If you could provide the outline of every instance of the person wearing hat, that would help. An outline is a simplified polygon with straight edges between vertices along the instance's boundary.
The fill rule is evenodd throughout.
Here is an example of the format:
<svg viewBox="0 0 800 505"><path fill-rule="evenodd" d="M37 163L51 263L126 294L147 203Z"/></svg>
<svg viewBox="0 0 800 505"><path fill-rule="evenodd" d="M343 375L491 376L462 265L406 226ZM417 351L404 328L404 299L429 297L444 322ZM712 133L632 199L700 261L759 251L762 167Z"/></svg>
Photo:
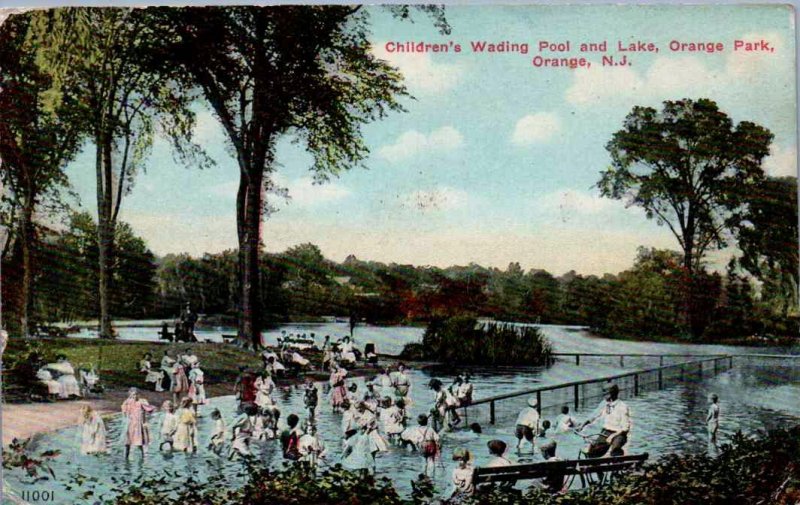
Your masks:
<svg viewBox="0 0 800 505"><path fill-rule="evenodd" d="M609 384L604 389L605 396L592 417L588 419L582 424L581 429L602 419L603 427L600 435L593 445L608 443L608 449L603 456L617 456L624 455L624 448L628 440L628 435L632 426L630 410L628 406L619 399L619 387L615 384Z"/></svg>
<svg viewBox="0 0 800 505"><path fill-rule="evenodd" d="M539 429L539 421L540 417L537 408L538 402L536 396L531 396L528 400L528 406L522 409L519 414L516 423L515 433L517 440L517 451L521 452L523 441L526 440L530 443L533 449L535 446L534 438Z"/></svg>
<svg viewBox="0 0 800 505"><path fill-rule="evenodd" d="M458 462L458 466L453 470L452 475L453 490L448 503L457 503L466 498L474 492L473 478L474 469L472 465L472 456L469 450L458 448L453 453L452 459Z"/></svg>

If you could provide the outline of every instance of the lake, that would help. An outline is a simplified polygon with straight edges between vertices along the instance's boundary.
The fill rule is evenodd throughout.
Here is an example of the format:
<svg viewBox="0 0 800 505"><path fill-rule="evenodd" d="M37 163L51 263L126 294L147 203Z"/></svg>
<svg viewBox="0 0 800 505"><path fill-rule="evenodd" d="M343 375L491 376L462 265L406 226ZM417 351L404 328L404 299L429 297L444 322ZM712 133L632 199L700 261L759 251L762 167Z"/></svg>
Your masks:
<svg viewBox="0 0 800 505"><path fill-rule="evenodd" d="M653 457L675 452L702 452L708 450L704 421L708 397L712 392L720 395L722 414L720 439L724 441L738 430L750 434L800 421L800 368L789 359L769 360L737 359L732 369L715 376L668 382L664 390L650 390L637 397L624 399L631 408L634 425L629 449L631 453L647 452ZM196 455L163 454L151 446L147 459L142 462L136 453L131 461L125 461L120 443L121 420L118 416L106 422L112 449L108 455L92 457L77 454L78 429L70 428L39 437L36 443L41 450L57 448L64 452L53 465L58 481L28 485L19 470L5 471L5 489L17 492L25 488L50 489L56 492L57 503L80 503L78 489L66 489L71 477L82 473L95 480L89 483L101 494L118 478L118 484L144 478L161 477L165 468L179 476L191 476L202 481L208 475L224 475L228 486L241 485L241 464L219 459L201 448ZM476 399L546 385L618 374L626 371L657 366L658 358L627 358L622 368L616 358L584 358L579 367L571 360L560 360L550 367L494 370L473 369ZM497 424L490 425L478 414L470 422L480 419L484 432L478 436L467 431L447 432L443 437L443 454L434 479L437 491L443 494L450 492L449 478L454 466L451 458L454 448L464 447L473 452L477 466L488 461L487 441L498 437L513 447L515 414L524 406L526 397L518 397L498 404ZM755 352L750 348L708 345L668 344L619 341L591 337L578 327L543 326L543 330L553 343L557 352L670 353L738 353ZM391 477L400 492L409 493L411 480L423 469L423 459L420 455L393 448L378 456L377 473ZM419 340L422 328L359 326L354 334L358 343L375 342L380 352L397 353L405 343ZM411 371L413 403L408 412L412 424L419 413L427 412L432 404L432 392L425 386L434 375L448 382L456 371L440 368ZM330 454L329 460L336 463L341 451L340 416L331 412L326 395L322 394L317 416L320 435ZM200 445L205 446L212 424L208 415L212 408L219 408L229 425L235 414L235 400L231 397L214 398L202 411L207 415L199 421ZM267 333L267 342L272 341L281 331L337 335L345 335L347 324L328 323L286 326ZM276 394L283 416L293 412L304 418L301 389L291 385ZM557 437L559 458L574 458L584 442L574 434ZM281 458L277 442L271 441L259 444L255 451L263 461L279 466ZM598 399L589 399L574 415L581 421L597 406ZM120 328L122 338L147 335L143 328ZM158 433L162 414L156 414L150 421L152 433ZM757 349L761 352L791 354L799 349ZM555 408L547 408L542 417L555 421ZM364 379L354 379L362 392ZM512 461L518 457L510 451Z"/></svg>

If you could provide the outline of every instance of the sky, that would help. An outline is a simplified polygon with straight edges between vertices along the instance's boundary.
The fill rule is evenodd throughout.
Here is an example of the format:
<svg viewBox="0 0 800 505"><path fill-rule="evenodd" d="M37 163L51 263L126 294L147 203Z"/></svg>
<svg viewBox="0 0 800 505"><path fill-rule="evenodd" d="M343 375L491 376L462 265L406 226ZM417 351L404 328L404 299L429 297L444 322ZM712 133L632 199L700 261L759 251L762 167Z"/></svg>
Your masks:
<svg viewBox="0 0 800 505"><path fill-rule="evenodd" d="M270 203L280 210L265 219L263 229L266 251L277 252L304 242L316 243L327 257L339 261L353 253L359 259L440 266L474 263L505 268L512 260L527 268L542 268L559 275L571 269L584 274L616 273L631 266L638 247L679 248L668 229L648 220L640 209L600 197L594 186L611 159L604 147L634 105L658 106L664 99L711 98L735 121L750 120L765 126L776 135L765 169L772 175L796 175L797 152L794 27L793 12L786 6L447 6L447 17L453 33L442 36L421 13L410 22L393 19L382 7L371 8L373 52L401 69L413 99L403 101L407 111L364 126L364 137L371 152L363 169L353 169L322 185L314 184L310 176L311 156L288 135L279 142L275 182L288 189L288 201L270 194ZM166 141L156 141L144 172L138 174L131 192L123 201L120 218L130 224L156 254L217 252L236 247L235 204L238 170L219 125L205 104L197 103L198 121L195 137L217 164L203 170L176 164ZM574 56L577 43L605 41L614 48L618 42L652 41L660 47L659 53L629 53L631 66L601 67L599 55L591 55L591 69L535 68L531 63L540 41L571 42ZM82 208L95 213L93 148L89 145L67 169ZM389 54L385 45L387 41L460 42L463 53ZM477 54L469 50L470 41L530 43L529 53ZM712 54L672 52L667 49L671 40L686 42L723 42L726 51ZM767 40L775 52L751 53L731 51L734 40ZM563 56L558 53L540 53L545 57ZM722 264L730 252L717 256Z"/></svg>

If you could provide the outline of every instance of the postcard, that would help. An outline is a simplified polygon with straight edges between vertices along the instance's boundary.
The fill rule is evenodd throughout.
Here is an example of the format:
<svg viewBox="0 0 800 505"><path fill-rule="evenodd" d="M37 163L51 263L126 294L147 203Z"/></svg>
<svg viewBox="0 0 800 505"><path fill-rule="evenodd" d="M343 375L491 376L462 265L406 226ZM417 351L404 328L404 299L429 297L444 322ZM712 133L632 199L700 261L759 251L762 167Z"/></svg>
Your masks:
<svg viewBox="0 0 800 505"><path fill-rule="evenodd" d="M800 314L798 295L797 83L795 10L788 5L637 5L343 5L261 5L15 8L2 11L0 31L0 243L2 254L2 502L24 504L462 504L797 503L800 498Z"/></svg>

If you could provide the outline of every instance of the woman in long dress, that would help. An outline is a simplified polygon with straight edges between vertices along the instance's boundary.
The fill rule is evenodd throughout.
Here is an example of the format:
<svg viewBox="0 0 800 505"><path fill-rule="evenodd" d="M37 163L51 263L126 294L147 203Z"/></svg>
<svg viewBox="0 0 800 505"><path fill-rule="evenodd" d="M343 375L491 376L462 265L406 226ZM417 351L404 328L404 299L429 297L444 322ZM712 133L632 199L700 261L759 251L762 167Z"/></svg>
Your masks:
<svg viewBox="0 0 800 505"><path fill-rule="evenodd" d="M148 403L144 398L139 399L137 388L130 388L128 397L122 405L121 410L126 417L127 423L124 440L125 448L125 458L129 459L131 446L139 447L143 458L144 458L145 448L150 442L150 437L149 428L147 422L147 414L152 412L156 409Z"/></svg>
<svg viewBox="0 0 800 505"><path fill-rule="evenodd" d="M374 464L376 456L379 452L384 452L388 451L388 444L378 430L378 423L377 418L365 402L361 402L358 407L360 415L358 421L359 426L363 433L367 438L369 442L368 451L372 459L372 463Z"/></svg>
<svg viewBox="0 0 800 505"><path fill-rule="evenodd" d="M151 353L146 353L143 359L139 363L139 368L140 372L145 374L145 382L148 384L153 384L155 392L159 392L162 391L161 384L163 377L163 373L159 370L154 370L151 363L152 357Z"/></svg>
<svg viewBox="0 0 800 505"><path fill-rule="evenodd" d="M171 390L173 394L173 403L177 405L178 403L178 398L184 394L188 394L189 386L188 378L187 377L184 366L179 360L174 366L172 377L172 386Z"/></svg>
<svg viewBox="0 0 800 505"><path fill-rule="evenodd" d="M175 450L186 452L196 452L197 446L197 437L196 416L193 409L191 397L182 399L181 407L177 412L178 423L174 439L174 446Z"/></svg>
<svg viewBox="0 0 800 505"><path fill-rule="evenodd" d="M60 398L65 399L73 396L78 397L82 396L79 384L75 376L75 371L72 365L67 359L65 355L59 355L57 359L57 363L47 365L47 368L59 374L57 381L61 387Z"/></svg>
<svg viewBox="0 0 800 505"><path fill-rule="evenodd" d="M257 406L263 409L270 409L275 403L272 397L272 394L276 386L271 377L270 373L264 370L255 381L254 386L256 390L255 402Z"/></svg>
<svg viewBox="0 0 800 505"><path fill-rule="evenodd" d="M204 375L199 362L194 362L188 376L189 382L189 386L188 395L191 401L196 416L198 412L198 406L205 404L207 400L204 385Z"/></svg>
<svg viewBox="0 0 800 505"><path fill-rule="evenodd" d="M89 405L84 405L81 410L80 424L82 428L82 432L81 445L80 449L82 454L94 454L107 452L106 431L104 423L99 414Z"/></svg>
<svg viewBox="0 0 800 505"><path fill-rule="evenodd" d="M345 385L345 378L347 375L347 370L336 365L331 366L332 371L329 382L332 388L331 395L331 401L334 412L338 411L347 397L347 391Z"/></svg>

